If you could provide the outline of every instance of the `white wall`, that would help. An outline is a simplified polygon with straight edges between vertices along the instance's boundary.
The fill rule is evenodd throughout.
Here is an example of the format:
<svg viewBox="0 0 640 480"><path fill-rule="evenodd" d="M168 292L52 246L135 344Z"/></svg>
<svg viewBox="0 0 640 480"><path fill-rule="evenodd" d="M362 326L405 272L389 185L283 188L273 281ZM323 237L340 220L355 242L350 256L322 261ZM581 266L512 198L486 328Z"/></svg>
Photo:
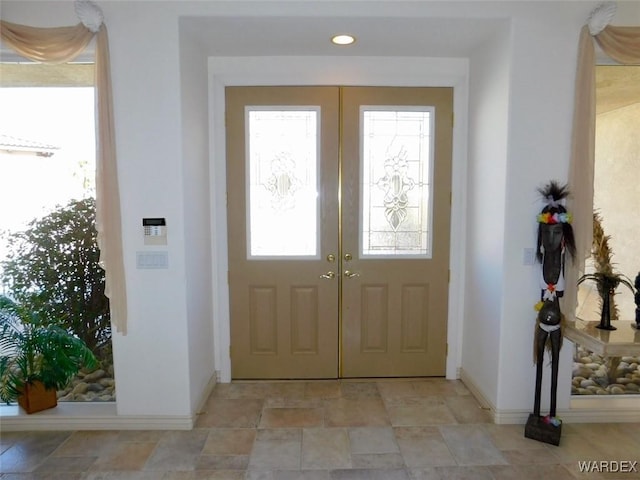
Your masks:
<svg viewBox="0 0 640 480"><path fill-rule="evenodd" d="M123 211L124 246L129 300L129 334L114 336L119 415L191 416L214 368L219 368L224 352L216 352L216 365L212 367L214 338L210 317L224 310L210 290L211 281L223 278L214 253L225 247L206 237L217 227L208 223L209 211L221 211L219 191L207 191L208 167L206 163L207 135L205 51L180 26L180 17L225 15L230 7L238 15L286 15L293 11L308 18L327 14L364 17L377 12L369 2L349 2L334 10L328 2L189 2L102 2L97 2L103 9L110 36L117 146ZM498 412L526 412L532 407L534 374L531 355L534 313L532 308L538 297L535 269L522 264L522 250L535 244L536 188L551 178L567 179L575 64L578 31L597 2L425 2L390 2L391 16L505 18L505 30L466 55L469 62L469 117L458 121L468 122L468 163L466 167L466 214L456 219L464 235L460 278L466 278L459 294L464 306L460 366L472 378L479 391ZM76 24L72 2L5 1L2 5L2 19L39 26ZM135 251L146 251L141 234L141 217L166 216L169 234L167 270L145 271L135 269ZM569 388L570 350L563 349L561 381ZM568 406L568 394L561 399L560 408Z"/></svg>
<svg viewBox="0 0 640 480"><path fill-rule="evenodd" d="M109 31L117 147L120 177L123 224L123 239L129 296L129 328L126 336L114 335L115 366L118 397L118 413L122 415L189 415L191 411L189 355L189 323L186 288L188 276L195 275L188 268L185 256L188 246L185 213L185 173L189 173L195 160L183 161L179 34L177 19L174 12L151 3L105 2L102 6ZM133 254L152 248L144 246L139 227L142 217L166 217L167 223L169 266L168 270L136 270Z"/></svg>
<svg viewBox="0 0 640 480"><path fill-rule="evenodd" d="M535 370L532 358L532 342L536 313L532 307L539 299L540 291L538 280L539 266L523 266L523 247L535 248L537 225L534 218L543 206L535 189L554 179L565 182L568 172L573 102L573 94L578 33L585 19L568 6L559 9L557 3L546 3L535 9L538 14L518 16L513 23L513 53L512 57L509 114L510 118L506 187L504 254L505 258L503 277L506 281L503 291L500 368L498 396L498 409L502 411L518 410L533 401ZM558 409L569 408L571 347L568 343L561 353L561 363L558 393ZM545 409L549 401L550 369L544 368L542 405Z"/></svg>
<svg viewBox="0 0 640 480"><path fill-rule="evenodd" d="M504 253L506 190L506 168L507 160L509 83L510 65L510 28L507 24L504 29L476 50L471 57L470 68L469 142L466 274L462 367L464 378L473 383L493 408L497 407L498 377L495 373L499 367L503 293L505 289L503 274L505 260Z"/></svg>
<svg viewBox="0 0 640 480"><path fill-rule="evenodd" d="M189 336L189 359L191 412L195 411L203 393L215 375L212 301L213 293L212 273L216 267L212 263L212 245L211 238L215 238L216 227L212 229L210 204L209 143L209 116L207 60L196 41L180 28L180 48L182 111L183 182L184 200L186 278L187 313Z"/></svg>

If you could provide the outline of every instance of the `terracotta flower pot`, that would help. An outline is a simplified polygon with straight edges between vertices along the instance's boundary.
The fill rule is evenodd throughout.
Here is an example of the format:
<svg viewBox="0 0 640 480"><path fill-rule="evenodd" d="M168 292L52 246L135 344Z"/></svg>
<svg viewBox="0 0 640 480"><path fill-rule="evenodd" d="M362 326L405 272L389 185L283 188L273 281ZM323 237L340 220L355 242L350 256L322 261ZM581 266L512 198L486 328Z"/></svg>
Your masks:
<svg viewBox="0 0 640 480"><path fill-rule="evenodd" d="M24 384L23 393L18 398L19 405L29 414L48 409L53 408L57 406L57 397L55 389L46 389L42 383L43 382L35 381L36 382Z"/></svg>

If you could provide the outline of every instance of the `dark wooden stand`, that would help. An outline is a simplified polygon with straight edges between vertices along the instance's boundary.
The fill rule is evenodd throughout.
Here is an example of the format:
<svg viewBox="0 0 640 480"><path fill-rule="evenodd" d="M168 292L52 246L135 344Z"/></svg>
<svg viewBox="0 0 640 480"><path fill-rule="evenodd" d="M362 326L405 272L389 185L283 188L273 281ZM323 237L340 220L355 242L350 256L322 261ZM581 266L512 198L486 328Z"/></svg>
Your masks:
<svg viewBox="0 0 640 480"><path fill-rule="evenodd" d="M556 427L552 424L545 423L542 417L534 414L530 414L525 427L525 437L546 443L558 446L560 442L562 424Z"/></svg>

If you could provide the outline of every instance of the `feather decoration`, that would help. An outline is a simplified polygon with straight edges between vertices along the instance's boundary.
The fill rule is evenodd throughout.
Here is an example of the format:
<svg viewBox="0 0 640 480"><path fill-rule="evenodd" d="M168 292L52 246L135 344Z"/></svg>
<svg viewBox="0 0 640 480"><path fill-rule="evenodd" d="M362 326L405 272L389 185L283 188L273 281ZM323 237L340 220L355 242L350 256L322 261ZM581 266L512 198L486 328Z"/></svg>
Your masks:
<svg viewBox="0 0 640 480"><path fill-rule="evenodd" d="M592 36L598 35L612 20L617 10L617 6L615 2L606 2L601 4L592 11L589 17L588 22L589 31Z"/></svg>
<svg viewBox="0 0 640 480"><path fill-rule="evenodd" d="M74 6L76 14L87 29L94 33L99 31L104 19L102 10L93 2L88 0L76 0Z"/></svg>
<svg viewBox="0 0 640 480"><path fill-rule="evenodd" d="M548 202L550 206L556 206L559 201L564 199L568 197L570 192L569 193L568 185L560 185L556 180L551 180L548 184L543 187L538 188L538 191L543 198Z"/></svg>

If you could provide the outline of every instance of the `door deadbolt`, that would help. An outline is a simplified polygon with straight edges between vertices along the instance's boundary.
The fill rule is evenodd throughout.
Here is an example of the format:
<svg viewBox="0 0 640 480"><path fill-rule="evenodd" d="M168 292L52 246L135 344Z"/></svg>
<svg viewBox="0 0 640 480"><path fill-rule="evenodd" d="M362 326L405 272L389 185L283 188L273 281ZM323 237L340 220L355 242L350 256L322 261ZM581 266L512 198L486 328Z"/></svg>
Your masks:
<svg viewBox="0 0 640 480"><path fill-rule="evenodd" d="M331 254L329 254L326 256L326 260L331 263L335 262L336 258L335 259L335 255Z"/></svg>
<svg viewBox="0 0 640 480"><path fill-rule="evenodd" d="M352 256L350 253L346 253L344 256L344 260L347 261L351 261L353 257Z"/></svg>

